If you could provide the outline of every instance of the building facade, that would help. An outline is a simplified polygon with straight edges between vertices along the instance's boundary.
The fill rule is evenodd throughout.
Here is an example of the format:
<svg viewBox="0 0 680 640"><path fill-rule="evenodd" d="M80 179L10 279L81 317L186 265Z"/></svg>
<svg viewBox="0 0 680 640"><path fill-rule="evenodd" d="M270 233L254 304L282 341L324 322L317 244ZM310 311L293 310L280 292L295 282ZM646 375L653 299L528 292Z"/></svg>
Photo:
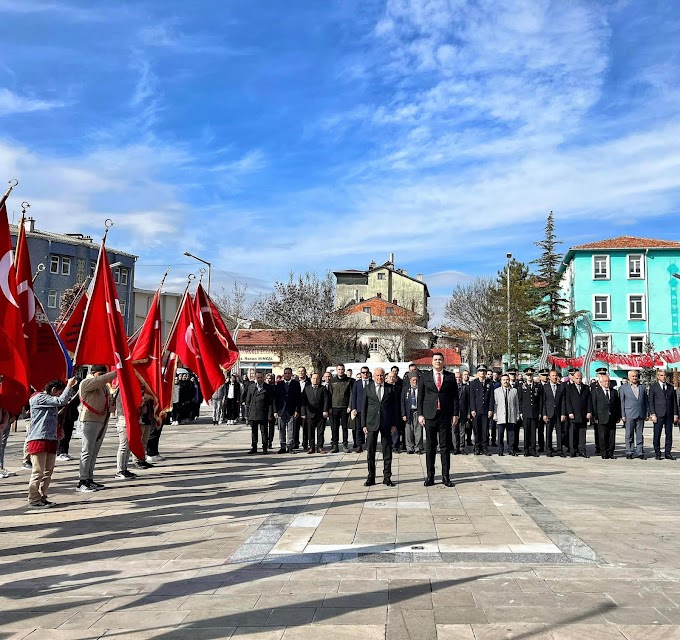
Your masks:
<svg viewBox="0 0 680 640"><path fill-rule="evenodd" d="M168 336L180 304L183 294L171 292L162 292L160 296L160 301L162 324L162 337L165 341ZM134 288L133 293L133 297L134 301L133 306L134 311L133 332L138 331L142 326L147 316L156 292L153 290L147 290Z"/></svg>
<svg viewBox="0 0 680 640"><path fill-rule="evenodd" d="M312 372L312 364L309 357L290 349L283 349L282 340L277 336L282 330L260 329L239 329L234 335L234 339L239 351L239 359L233 370L241 375L247 375L249 371L254 370L265 374L270 373L276 375L283 374L284 367L292 367L295 373L300 366L305 366L308 372Z"/></svg>
<svg viewBox="0 0 680 640"><path fill-rule="evenodd" d="M380 295L382 299L414 312L419 318L418 323L427 326L428 317L428 299L430 295L422 274L417 274L415 278L409 275L405 269L396 269L394 263L394 254L390 254L390 259L379 267L375 262L371 262L367 270L358 270L350 269L333 272L336 279L336 307L340 309L350 305L372 299Z"/></svg>
<svg viewBox="0 0 680 640"><path fill-rule="evenodd" d="M567 331L568 349L574 357L585 355L588 345L588 336L584 322L591 321L596 349L612 353L633 354L644 353L646 343L650 342L656 352L680 345L680 313L678 295L680 272L680 242L622 236L617 238L571 247L565 256L561 267L563 297L570 301L572 313L582 311L585 317L577 320ZM612 375L626 377L628 366L609 366ZM594 362L587 375L592 378L599 363Z"/></svg>
<svg viewBox="0 0 680 640"><path fill-rule="evenodd" d="M36 229L35 221L29 217L26 221L26 236L32 267L36 272L41 264L45 267L36 277L34 283L34 291L44 308L51 322L55 322L59 318L62 296L65 291L83 282L94 274L100 247L91 237L80 234L59 234ZM108 247L107 254L113 273L118 292L120 307L128 334L132 333L133 321L133 289L135 264L137 256ZM10 226L13 247L16 247L18 228L15 224Z"/></svg>

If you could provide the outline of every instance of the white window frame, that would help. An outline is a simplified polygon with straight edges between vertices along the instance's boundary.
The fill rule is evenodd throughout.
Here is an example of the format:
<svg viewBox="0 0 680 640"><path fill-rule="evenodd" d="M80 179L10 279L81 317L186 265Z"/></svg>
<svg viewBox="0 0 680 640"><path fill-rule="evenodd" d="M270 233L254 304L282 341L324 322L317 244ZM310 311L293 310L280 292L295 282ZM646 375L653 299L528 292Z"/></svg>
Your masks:
<svg viewBox="0 0 680 640"><path fill-rule="evenodd" d="M53 309L58 308L58 295L57 291L49 290L47 298L47 304L48 308Z"/></svg>
<svg viewBox="0 0 680 640"><path fill-rule="evenodd" d="M610 280L611 276L610 261L610 256L607 254L594 254L592 257L592 280L603 281ZM596 263L596 259L601 259L599 258L604 258L606 262L606 277L596 277L596 272L595 267Z"/></svg>
<svg viewBox="0 0 680 640"><path fill-rule="evenodd" d="M628 254L626 261L627 274L627 278L631 280L645 280L645 253L636 253L634 254ZM640 260L640 275L638 276L631 274L631 267L630 269L631 258L639 256Z"/></svg>
<svg viewBox="0 0 680 640"><path fill-rule="evenodd" d="M96 270L96 261L91 261L90 264L90 276L93 278Z"/></svg>
<svg viewBox="0 0 680 640"><path fill-rule="evenodd" d="M370 337L368 342L369 346L369 351L372 352L376 352L378 351L379 339L376 337ZM375 345L374 347L371 345Z"/></svg>
<svg viewBox="0 0 680 640"><path fill-rule="evenodd" d="M629 348L630 353L634 355L639 355L644 353L644 347L646 340L646 334L630 334L628 338L628 342ZM633 350L633 338L642 338L641 345L642 343L641 350L638 352Z"/></svg>
<svg viewBox="0 0 680 640"><path fill-rule="evenodd" d="M50 259L50 273L55 274L59 274L60 261L59 256L51 256Z"/></svg>
<svg viewBox="0 0 680 640"><path fill-rule="evenodd" d="M121 315L125 318L126 306L126 302L123 300L119 300L119 307Z"/></svg>
<svg viewBox="0 0 680 640"><path fill-rule="evenodd" d="M386 315L394 315L394 307L386 307L385 310Z"/></svg>
<svg viewBox="0 0 680 640"><path fill-rule="evenodd" d="M61 257L61 275L70 276L71 272L71 257Z"/></svg>
<svg viewBox="0 0 680 640"><path fill-rule="evenodd" d="M126 286L128 283L128 269L126 268L121 268L121 284Z"/></svg>
<svg viewBox="0 0 680 640"><path fill-rule="evenodd" d="M378 272L377 275L377 279L380 280L385 280L386 278L386 273L384 272Z"/></svg>
<svg viewBox="0 0 680 640"><path fill-rule="evenodd" d="M602 350L607 352L611 352L612 346L612 339L611 334L595 334L593 337L595 345L595 350ZM597 341L603 341L606 340L607 344L607 348L605 349L597 346Z"/></svg>
<svg viewBox="0 0 680 640"><path fill-rule="evenodd" d="M371 307L369 306L365 306L362 308L362 312L369 314L371 314Z"/></svg>
<svg viewBox="0 0 680 640"><path fill-rule="evenodd" d="M593 294L592 314L594 321L611 321L611 294ZM599 298L606 298L607 302L607 313L606 317L601 317L597 315L596 308L596 300Z"/></svg>
<svg viewBox="0 0 680 640"><path fill-rule="evenodd" d="M121 270L120 272L120 267L114 267L113 272L114 281L116 284L120 284L120 276Z"/></svg>
<svg viewBox="0 0 680 640"><path fill-rule="evenodd" d="M645 294L627 294L628 320L631 321L646 321L646 313ZM635 297L636 298L640 298L640 317L632 317L631 303L631 299Z"/></svg>

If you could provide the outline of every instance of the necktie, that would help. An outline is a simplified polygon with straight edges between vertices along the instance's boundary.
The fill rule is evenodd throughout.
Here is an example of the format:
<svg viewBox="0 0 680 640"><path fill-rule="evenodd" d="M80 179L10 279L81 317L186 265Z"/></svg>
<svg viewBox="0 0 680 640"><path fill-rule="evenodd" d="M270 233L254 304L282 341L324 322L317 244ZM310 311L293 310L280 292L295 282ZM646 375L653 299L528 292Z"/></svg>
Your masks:
<svg viewBox="0 0 680 640"><path fill-rule="evenodd" d="M369 381L365 380L363 382L363 388L365 389L367 385L367 382Z"/></svg>
<svg viewBox="0 0 680 640"><path fill-rule="evenodd" d="M442 383L441 378L441 374L439 371L437 374L436 386L438 391L441 389ZM437 410L440 410L440 402L438 398L437 406Z"/></svg>
<svg viewBox="0 0 680 640"><path fill-rule="evenodd" d="M378 385L377 388L377 395L380 402L382 402L383 392L383 390L382 385Z"/></svg>
<svg viewBox="0 0 680 640"><path fill-rule="evenodd" d="M662 384L662 388L665 394L666 391L666 384L664 383Z"/></svg>
<svg viewBox="0 0 680 640"><path fill-rule="evenodd" d="M509 421L508 408L509 410L508 403L508 391L506 388L504 392L505 398L505 422L508 423Z"/></svg>
<svg viewBox="0 0 680 640"><path fill-rule="evenodd" d="M417 392L414 388L411 393L411 401L412 409L416 409L417 407Z"/></svg>
<svg viewBox="0 0 680 640"><path fill-rule="evenodd" d="M581 386L579 385L577 385L577 390L580 395L581 392Z"/></svg>
<svg viewBox="0 0 680 640"><path fill-rule="evenodd" d="M551 384L551 385L553 396L555 396L556 392L556 386L555 384Z"/></svg>
<svg viewBox="0 0 680 640"><path fill-rule="evenodd" d="M607 389L609 388L605 389L605 393L608 400L609 400L610 396L609 393L609 389Z"/></svg>

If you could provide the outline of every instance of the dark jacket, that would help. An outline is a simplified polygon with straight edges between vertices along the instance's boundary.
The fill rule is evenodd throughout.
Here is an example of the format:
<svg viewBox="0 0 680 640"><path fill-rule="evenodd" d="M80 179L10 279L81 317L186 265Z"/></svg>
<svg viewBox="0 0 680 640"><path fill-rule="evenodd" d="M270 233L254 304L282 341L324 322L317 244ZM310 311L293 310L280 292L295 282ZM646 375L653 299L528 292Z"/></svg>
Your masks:
<svg viewBox="0 0 680 640"><path fill-rule="evenodd" d="M378 398L375 382L371 381L363 395L363 401L361 417L363 427L372 432L379 431L384 434L389 434L393 425L395 428L400 420L398 417L398 395L393 385L386 383L384 385L382 403Z"/></svg>
<svg viewBox="0 0 680 640"><path fill-rule="evenodd" d="M401 396L401 401L400 406L401 416L404 417L404 416L410 419L412 411L412 396L415 390L416 410L417 411L418 394L417 387L414 389L411 387L409 382L409 386L403 386L403 390Z"/></svg>
<svg viewBox="0 0 680 640"><path fill-rule="evenodd" d="M672 384L666 383L666 390L665 394L660 383L657 381L650 385L648 397L649 404L648 411L650 416L654 414L658 418L663 418L669 415L678 416L678 408L676 396Z"/></svg>
<svg viewBox="0 0 680 640"><path fill-rule="evenodd" d="M275 412L279 415L286 415L290 416L299 411L301 398L300 384L297 380L291 378L287 387L285 380L280 380L275 387Z"/></svg>
<svg viewBox="0 0 680 640"><path fill-rule="evenodd" d="M539 420L541 417L541 412L543 401L543 387L541 383L532 381L522 383L518 390L519 395L520 409L523 419L528 420Z"/></svg>
<svg viewBox="0 0 680 640"><path fill-rule="evenodd" d="M322 418L324 412L329 412L331 408L331 402L329 393L327 387L319 384L316 391L312 384L307 384L301 394L301 401L300 405L302 417L312 420Z"/></svg>
<svg viewBox="0 0 680 640"><path fill-rule="evenodd" d="M620 399L618 393L615 389L609 389L609 401L608 401L603 388L599 383L592 393L593 416L595 421L600 425L615 424L621 419L621 412Z"/></svg>
<svg viewBox="0 0 680 640"><path fill-rule="evenodd" d="M465 383L461 381L461 383L458 387L459 405L459 414L461 421L467 421L470 416L470 382Z"/></svg>
<svg viewBox="0 0 680 640"><path fill-rule="evenodd" d="M265 383L262 385L262 389L258 391L257 384L253 383L247 388L245 403L248 409L247 417L249 421L258 422L266 422L273 416L274 396L274 387Z"/></svg>
<svg viewBox="0 0 680 640"><path fill-rule="evenodd" d="M452 417L459 415L459 402L457 385L454 374L444 370L442 374L442 382L440 390L437 389L434 371L424 371L419 378L418 387L419 391L418 404L418 416L422 415L428 420L435 419L438 403L441 418L445 421L450 421Z"/></svg>
<svg viewBox="0 0 680 640"><path fill-rule="evenodd" d="M488 411L493 411L493 382L487 379L480 381L478 377L470 382L470 412L475 411L477 415L488 415Z"/></svg>
<svg viewBox="0 0 680 640"><path fill-rule="evenodd" d="M363 404L363 391L364 387L363 383L363 379L359 379L354 382L352 388L350 400L350 409L355 410L359 413L361 413Z"/></svg>
<svg viewBox="0 0 680 640"><path fill-rule="evenodd" d="M553 395L551 384L552 383L548 382L543 385L543 401L541 409L541 415L550 418L559 417L566 414L564 402L565 402L565 393L566 385L559 383L556 384L556 393Z"/></svg>
<svg viewBox="0 0 680 640"><path fill-rule="evenodd" d="M565 391L565 409L567 415L572 414L574 415L573 423L584 423L588 421L587 414L593 414L593 409L590 389L586 384L581 384L581 389L580 394L576 384L567 384Z"/></svg>
<svg viewBox="0 0 680 640"><path fill-rule="evenodd" d="M224 398L226 402L230 384L234 386L234 401L239 404L241 397L241 385L238 381L234 383L230 382L227 383Z"/></svg>
<svg viewBox="0 0 680 640"><path fill-rule="evenodd" d="M333 408L348 408L350 403L350 399L352 388L354 384L355 380L346 375L341 379L337 376L333 377L329 385L329 390L331 394L331 403Z"/></svg>

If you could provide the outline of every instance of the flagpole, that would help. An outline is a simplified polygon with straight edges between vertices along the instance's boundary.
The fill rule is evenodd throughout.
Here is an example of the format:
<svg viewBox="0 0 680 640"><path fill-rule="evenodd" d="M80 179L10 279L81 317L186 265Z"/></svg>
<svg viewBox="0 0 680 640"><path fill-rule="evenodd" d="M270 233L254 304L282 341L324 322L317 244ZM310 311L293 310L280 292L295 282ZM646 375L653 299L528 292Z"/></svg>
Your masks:
<svg viewBox="0 0 680 640"><path fill-rule="evenodd" d="M10 179L12 180L8 181L9 186L7 190L4 195L0 198L0 207L2 207L11 193L14 187L15 187L19 184L18 180L14 179Z"/></svg>
<svg viewBox="0 0 680 640"><path fill-rule="evenodd" d="M196 278L195 274L188 274L186 287L181 299L180 305L179 305L174 319L167 337L163 348L163 352L167 351L168 342L174 331L179 318L179 316L185 302L185 299L188 293L188 290L192 280Z"/></svg>

